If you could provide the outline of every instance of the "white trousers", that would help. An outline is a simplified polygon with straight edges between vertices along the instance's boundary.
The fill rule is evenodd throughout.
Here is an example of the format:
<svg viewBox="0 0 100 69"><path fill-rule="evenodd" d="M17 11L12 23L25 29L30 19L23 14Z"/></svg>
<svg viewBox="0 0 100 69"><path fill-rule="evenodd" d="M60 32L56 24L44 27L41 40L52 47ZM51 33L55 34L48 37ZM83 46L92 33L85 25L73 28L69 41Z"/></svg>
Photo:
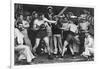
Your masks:
<svg viewBox="0 0 100 69"><path fill-rule="evenodd" d="M31 62L32 59L36 57L34 56L33 55L29 47L30 46L24 45L19 45L15 47L15 51L16 50L20 52L19 60L23 59L27 59L27 62Z"/></svg>
<svg viewBox="0 0 100 69"><path fill-rule="evenodd" d="M86 48L84 52L81 54L86 57L88 56L91 56L91 54L94 54L94 49L92 48Z"/></svg>

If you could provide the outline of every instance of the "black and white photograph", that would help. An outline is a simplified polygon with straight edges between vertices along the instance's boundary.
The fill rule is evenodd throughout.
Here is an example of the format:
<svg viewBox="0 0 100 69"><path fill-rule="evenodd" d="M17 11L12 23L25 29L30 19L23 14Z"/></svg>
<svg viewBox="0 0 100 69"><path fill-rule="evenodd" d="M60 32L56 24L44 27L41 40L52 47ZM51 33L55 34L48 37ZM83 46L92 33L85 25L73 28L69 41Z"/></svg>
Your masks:
<svg viewBox="0 0 100 69"><path fill-rule="evenodd" d="M14 27L14 48L14 53L13 58L14 56L14 61L13 61L15 66L23 65L27 65L44 64L60 63L83 62L89 62L94 61L94 8L90 7L80 7L68 6L50 5L32 4L14 3L14 12L13 10L14 16Z"/></svg>

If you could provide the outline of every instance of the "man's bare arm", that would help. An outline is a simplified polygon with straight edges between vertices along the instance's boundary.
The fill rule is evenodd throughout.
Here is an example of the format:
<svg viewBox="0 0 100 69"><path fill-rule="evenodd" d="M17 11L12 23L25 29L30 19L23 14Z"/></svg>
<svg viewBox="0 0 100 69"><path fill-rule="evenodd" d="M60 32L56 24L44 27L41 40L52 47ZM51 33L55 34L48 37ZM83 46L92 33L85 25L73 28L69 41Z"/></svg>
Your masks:
<svg viewBox="0 0 100 69"><path fill-rule="evenodd" d="M57 22L53 20L49 20L46 18L44 18L44 21L51 23L55 23Z"/></svg>

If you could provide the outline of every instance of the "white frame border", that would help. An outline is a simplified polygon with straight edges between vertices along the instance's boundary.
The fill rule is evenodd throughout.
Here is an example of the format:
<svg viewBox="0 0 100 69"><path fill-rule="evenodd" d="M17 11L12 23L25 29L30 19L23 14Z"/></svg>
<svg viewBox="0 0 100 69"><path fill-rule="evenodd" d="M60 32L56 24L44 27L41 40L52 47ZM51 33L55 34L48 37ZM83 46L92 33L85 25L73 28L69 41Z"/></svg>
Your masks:
<svg viewBox="0 0 100 69"><path fill-rule="evenodd" d="M94 8L94 12L95 12L95 8L97 7L92 5L84 5L84 4L68 4L68 3L59 3L59 2L55 3L54 2L48 2L46 4L44 2L42 2L41 1L39 2L39 1L36 1L34 0L34 1L29 1L27 0L27 1L23 1L23 0L12 0L10 3L12 4L10 4L10 14L12 15L10 16L10 39L11 39L11 43L10 44L11 46L10 46L10 53L11 55L10 55L10 67L11 69L18 69L21 68L21 69L25 69L25 68L35 68L42 65L46 66L45 64L35 64L35 65L18 65L18 66L16 66L14 65L14 3L21 3L21 4L37 4L38 5L39 4L39 5L70 6L71 7L72 6L72 7L87 7L88 8L89 7L89 8ZM79 64L82 63L82 64L94 64L94 62L89 62L87 63L87 62L72 62L68 64L69 65L69 64L73 64L74 63L74 64ZM66 64L66 63L57 63L57 64ZM49 65L52 65L52 64L49 64ZM55 65L54 63L53 65ZM95 18L95 16L94 17ZM95 20L94 21L95 21ZM47 66L48 66L48 65Z"/></svg>

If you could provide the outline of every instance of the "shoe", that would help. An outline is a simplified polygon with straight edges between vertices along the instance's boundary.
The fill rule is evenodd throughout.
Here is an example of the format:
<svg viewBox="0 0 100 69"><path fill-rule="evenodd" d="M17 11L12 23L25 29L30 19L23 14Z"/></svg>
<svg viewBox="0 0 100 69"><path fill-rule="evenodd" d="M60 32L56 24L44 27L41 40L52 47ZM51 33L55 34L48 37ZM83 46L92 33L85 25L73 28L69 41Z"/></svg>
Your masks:
<svg viewBox="0 0 100 69"><path fill-rule="evenodd" d="M35 58L30 61L33 62L34 62L36 58Z"/></svg>
<svg viewBox="0 0 100 69"><path fill-rule="evenodd" d="M62 58L64 58L64 56L59 57Z"/></svg>
<svg viewBox="0 0 100 69"><path fill-rule="evenodd" d="M54 53L55 54L57 54L56 50Z"/></svg>
<svg viewBox="0 0 100 69"><path fill-rule="evenodd" d="M32 51L33 55L36 56L37 56L36 52Z"/></svg>
<svg viewBox="0 0 100 69"><path fill-rule="evenodd" d="M72 58L75 59L76 58L75 55L72 55Z"/></svg>
<svg viewBox="0 0 100 69"><path fill-rule="evenodd" d="M53 56L52 55L48 55L48 59L53 60Z"/></svg>

